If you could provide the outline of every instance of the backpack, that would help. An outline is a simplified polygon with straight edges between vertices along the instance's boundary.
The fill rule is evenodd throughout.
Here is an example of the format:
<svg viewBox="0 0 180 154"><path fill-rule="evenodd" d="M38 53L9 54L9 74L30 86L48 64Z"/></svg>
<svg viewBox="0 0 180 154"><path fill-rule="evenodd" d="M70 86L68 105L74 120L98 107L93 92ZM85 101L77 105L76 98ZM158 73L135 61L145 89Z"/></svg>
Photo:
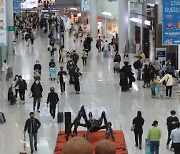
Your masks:
<svg viewBox="0 0 180 154"><path fill-rule="evenodd" d="M134 62L133 65L135 69L138 69L139 67L138 60Z"/></svg>

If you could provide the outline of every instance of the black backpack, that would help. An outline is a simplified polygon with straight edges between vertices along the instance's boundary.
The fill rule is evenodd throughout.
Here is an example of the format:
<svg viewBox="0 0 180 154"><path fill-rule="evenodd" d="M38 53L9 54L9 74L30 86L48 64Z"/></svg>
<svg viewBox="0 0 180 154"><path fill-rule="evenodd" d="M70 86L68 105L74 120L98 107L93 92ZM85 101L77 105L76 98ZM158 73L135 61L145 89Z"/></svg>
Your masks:
<svg viewBox="0 0 180 154"><path fill-rule="evenodd" d="M136 70L137 68L138 70L139 66L138 62L139 64L138 60L134 62L133 65Z"/></svg>

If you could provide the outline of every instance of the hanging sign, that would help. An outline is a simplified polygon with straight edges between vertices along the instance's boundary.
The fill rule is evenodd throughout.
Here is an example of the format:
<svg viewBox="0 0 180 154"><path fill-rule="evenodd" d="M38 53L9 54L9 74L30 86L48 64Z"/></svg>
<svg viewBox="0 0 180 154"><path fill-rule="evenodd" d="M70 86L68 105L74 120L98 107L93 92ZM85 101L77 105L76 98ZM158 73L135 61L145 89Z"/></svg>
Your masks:
<svg viewBox="0 0 180 154"><path fill-rule="evenodd" d="M162 44L165 45L180 45L180 0L163 0L163 23L162 40Z"/></svg>

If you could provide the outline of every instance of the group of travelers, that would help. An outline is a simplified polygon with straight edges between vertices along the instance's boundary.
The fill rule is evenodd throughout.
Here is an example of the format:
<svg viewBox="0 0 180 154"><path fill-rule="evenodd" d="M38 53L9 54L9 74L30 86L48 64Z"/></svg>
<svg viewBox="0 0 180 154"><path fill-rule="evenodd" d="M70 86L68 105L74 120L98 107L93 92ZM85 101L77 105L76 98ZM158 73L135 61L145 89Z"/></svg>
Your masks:
<svg viewBox="0 0 180 154"><path fill-rule="evenodd" d="M176 116L176 112L177 111L173 110L169 113L171 114L168 118L167 116L166 125L167 123L168 136L166 146L167 150L170 146L170 148L170 151L174 151L175 154L179 154L180 152L180 125L178 117ZM158 126L158 122L159 121L155 120L152 125L152 127L150 127L148 131L147 138L150 143L150 150L151 154L159 154L159 152L160 140L162 135L161 130ZM137 116L133 119L132 124L131 130L134 131L135 139L135 146L138 147L140 148L138 149L142 149L142 142L143 126L145 122L144 117L143 119L141 111L137 111ZM169 145L171 141L172 141L171 145L169 146Z"/></svg>

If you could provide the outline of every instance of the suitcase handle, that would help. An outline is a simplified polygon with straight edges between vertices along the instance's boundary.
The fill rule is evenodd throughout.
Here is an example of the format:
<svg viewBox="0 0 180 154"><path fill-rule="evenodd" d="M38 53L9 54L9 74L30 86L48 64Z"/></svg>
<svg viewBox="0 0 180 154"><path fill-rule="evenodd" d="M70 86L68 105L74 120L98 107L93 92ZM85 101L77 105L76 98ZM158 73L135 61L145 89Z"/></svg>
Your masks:
<svg viewBox="0 0 180 154"><path fill-rule="evenodd" d="M26 141L26 135L24 131L24 136L23 141Z"/></svg>

